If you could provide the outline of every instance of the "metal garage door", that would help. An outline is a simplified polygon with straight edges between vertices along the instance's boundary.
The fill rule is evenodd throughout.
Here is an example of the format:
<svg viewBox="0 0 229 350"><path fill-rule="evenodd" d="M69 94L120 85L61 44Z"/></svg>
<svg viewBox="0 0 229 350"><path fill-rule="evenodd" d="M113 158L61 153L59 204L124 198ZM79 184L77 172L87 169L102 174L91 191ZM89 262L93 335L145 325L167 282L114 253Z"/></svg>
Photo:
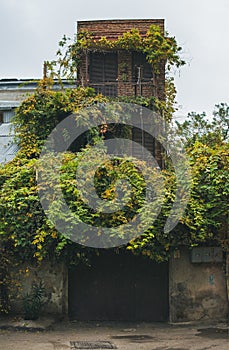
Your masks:
<svg viewBox="0 0 229 350"><path fill-rule="evenodd" d="M104 250L99 256L93 259L91 267L80 265L69 272L69 315L71 319L84 321L89 320L149 321L166 321L168 317L168 265L165 263L161 264L157 264L146 258L135 256L130 253L124 253L120 255L116 255L112 251Z"/></svg>

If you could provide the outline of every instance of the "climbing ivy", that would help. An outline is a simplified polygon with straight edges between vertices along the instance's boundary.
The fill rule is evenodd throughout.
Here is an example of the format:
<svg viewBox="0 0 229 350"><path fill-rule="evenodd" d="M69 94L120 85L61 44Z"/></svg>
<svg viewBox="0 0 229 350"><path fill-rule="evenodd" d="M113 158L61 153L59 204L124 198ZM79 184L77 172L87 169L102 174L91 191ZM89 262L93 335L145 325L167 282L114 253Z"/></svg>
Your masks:
<svg viewBox="0 0 229 350"><path fill-rule="evenodd" d="M90 105L100 103L105 104L109 100L101 95L95 95L91 89L78 88L74 90L55 91L45 88L40 88L23 102L17 111L15 119L21 150L13 160L4 166L0 166L0 214L2 219L0 223L0 238L13 248L13 254L21 261L51 259L60 259L70 264L74 264L80 261L88 262L91 255L99 253L98 250L80 246L58 232L52 223L45 215L41 206L38 191L36 178L40 152L45 139L55 125L68 114ZM163 261L168 259L172 251L181 245L191 246L202 244L221 244L225 249L228 245L226 234L226 220L228 208L228 143L226 139L216 137L214 142L206 144L208 130L201 138L195 138L195 142L187 142L186 151L189 158L192 171L192 178L191 197L185 213L174 230L167 234L163 233L165 222L170 212L175 197L176 185L176 179L173 167L168 165L161 173L165 186L164 195L160 214L157 219L143 235L117 250L128 249L134 253L146 255L157 261ZM81 149L77 153L68 151L63 156L63 164L61 170L61 188L70 207L74 211L78 211L84 220L98 220L97 213L90 212L82 203L77 193L75 173L79 158L92 147L88 145L85 149ZM108 174L101 177L102 182L97 184L98 190L103 198L112 199L114 194L114 186L118 176L122 175L123 171L118 175L108 164L101 170L101 175ZM141 210L141 203L144 193L144 179L141 174L137 174L135 168L127 167L132 177L133 184L136 189L134 193L136 204L134 210ZM119 220L126 222L128 215L132 215L131 209L127 212L120 213ZM111 224L118 219L111 216L106 218ZM58 210L58 203L53 198L53 210ZM55 176L48 179L49 183L55 184ZM64 215L60 210L59 214L62 219ZM154 174L154 181L157 181L157 174ZM147 211L144 220L148 220ZM139 103L147 102L140 99ZM217 128L216 135L220 132ZM119 165L125 168L125 164ZM186 135L184 128L183 135Z"/></svg>
<svg viewBox="0 0 229 350"><path fill-rule="evenodd" d="M164 99L160 99L155 96L148 101L143 102L143 105L149 104L151 108L160 112L166 120L170 121L174 112L176 111L176 89L174 83L174 79L171 74L172 67L181 68L185 63L181 56L182 49L178 44L175 37L170 36L167 31L164 33L160 27L156 25L151 25L147 31L145 36L140 35L139 29L134 28L124 33L115 40L110 40L105 36L95 40L92 32L84 31L79 32L73 41L65 35L59 43L59 48L57 52L57 59L50 62L46 62L51 77L58 78L60 83L62 78L66 78L76 80L79 72L79 68L83 58L90 51L102 51L113 50L117 51L122 50L144 52L147 61L152 65L155 82L160 78L160 72L166 68L165 91ZM127 77L124 72L121 78L125 81ZM132 100L139 97L133 96Z"/></svg>
<svg viewBox="0 0 229 350"><path fill-rule="evenodd" d="M99 254L99 250L80 246L58 232L52 223L45 215L40 203L36 178L40 152L45 140L54 127L67 116L88 106L99 103L106 104L110 99L101 95L95 95L93 89L81 87L62 91L53 91L47 78L40 83L36 92L25 100L17 110L15 124L20 151L13 161L0 168L0 214L2 219L0 223L0 237L13 248L13 253L22 261L26 260L60 259L72 265L81 261L88 262L92 254ZM161 172L165 186L161 212L156 221L150 225L147 231L127 245L116 249L118 251L126 248L136 254L143 254L157 261L168 260L172 252L181 245L191 246L202 244L221 244L226 249L228 242L225 235L228 206L228 142L225 138L207 145L206 141L212 133L212 127L210 123L203 137L196 137L190 141L189 135L185 127L180 126L179 130L187 142L186 150L192 170L192 180L191 197L185 213L174 230L168 234L164 234L164 226L175 198L176 180L173 167L169 166ZM148 61L152 63L157 73L161 63L167 64L168 71L173 66L180 67L185 63L180 57L180 48L174 38L162 33L159 27L151 26L145 37L141 37L138 30L134 29L124 34L115 41L110 41L103 37L98 41L94 41L92 34L85 32L79 33L76 41L69 45L66 36L61 42L57 61L50 63L49 67L53 73L55 67L61 76L74 76L79 65L82 53L86 50L107 49L125 49L145 52ZM86 147L75 152L66 152L63 156L63 162L61 170L61 188L70 207L79 213L84 220L96 222L98 213L89 212L83 204L76 189L75 172L79 159L91 146ZM121 101L138 103L144 106L160 110L162 114L171 116L175 91L173 80L167 81L167 89L170 101L159 101L154 98L132 97L118 97ZM103 180L97 186L102 198L111 199L114 194L114 184L119 175L110 170L110 165L106 164L103 169L109 181L105 182L102 171L97 174ZM131 165L128 169L133 177L132 183L135 187L134 197L137 203L135 210L141 210L141 203L144 192L144 179ZM129 212L121 213L118 219L125 223L131 214L131 207ZM111 224L118 218L110 216L105 219ZM52 210L58 210L58 205L54 197ZM48 182L55 184L55 179L50 176ZM221 104L220 113L225 117L224 109ZM59 210L60 219L65 215ZM155 173L154 181L158 180ZM149 220L146 213L145 220Z"/></svg>
<svg viewBox="0 0 229 350"><path fill-rule="evenodd" d="M140 35L139 29L134 28L124 33L115 40L110 40L105 36L95 40L92 32L84 31L79 32L71 44L71 38L64 37L59 43L59 48L57 52L57 60L53 61L48 64L51 71L54 72L54 68L57 68L58 76L64 77L75 77L75 73L76 73L81 61L82 54L89 50L95 51L98 50L127 50L143 52L146 56L148 62L153 65L154 71L155 73L159 73L162 65L165 64L169 72L173 66L178 68L184 65L185 61L180 56L182 49L178 44L175 37L169 36L168 32L163 33L160 27L156 25L151 25L147 31L145 36Z"/></svg>
<svg viewBox="0 0 229 350"><path fill-rule="evenodd" d="M78 112L81 109L88 106L107 101L106 97L99 95L95 95L93 88L85 88L67 89L64 91L53 91L52 86L53 80L49 80L49 86L47 86L47 79L41 81L35 93L30 96L22 102L18 109L13 121L15 128L17 142L20 148L20 154L24 153L27 158L33 158L39 156L41 147L48 136L55 126L69 114Z"/></svg>

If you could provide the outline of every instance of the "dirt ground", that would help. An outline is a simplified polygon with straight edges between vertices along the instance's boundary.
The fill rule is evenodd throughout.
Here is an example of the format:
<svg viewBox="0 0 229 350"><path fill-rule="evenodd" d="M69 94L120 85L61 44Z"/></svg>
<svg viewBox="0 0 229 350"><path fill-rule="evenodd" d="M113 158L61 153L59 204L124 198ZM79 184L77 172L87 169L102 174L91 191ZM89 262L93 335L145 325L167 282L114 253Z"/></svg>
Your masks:
<svg viewBox="0 0 229 350"><path fill-rule="evenodd" d="M43 331L30 331L10 329L0 330L0 350L54 350L87 349L103 349L105 345L114 348L126 350L139 350L143 349L152 350L229 350L229 344L228 331L226 327L219 326L215 327L205 326L196 326L186 325L180 326L174 325L153 323L149 324L141 323L136 324L100 323L77 323L64 322L53 325L51 329ZM95 342L92 348L93 342Z"/></svg>

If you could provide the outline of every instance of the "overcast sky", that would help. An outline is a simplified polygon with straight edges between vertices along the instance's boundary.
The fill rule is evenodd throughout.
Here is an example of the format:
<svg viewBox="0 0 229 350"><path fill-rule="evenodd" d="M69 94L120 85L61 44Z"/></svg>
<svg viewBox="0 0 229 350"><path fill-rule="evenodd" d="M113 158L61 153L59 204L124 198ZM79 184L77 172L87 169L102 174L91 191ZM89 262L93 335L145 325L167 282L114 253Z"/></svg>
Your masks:
<svg viewBox="0 0 229 350"><path fill-rule="evenodd" d="M221 102L229 102L229 0L106 0L0 0L0 20L1 44L0 67L0 78L41 78L43 61L53 59L57 50L59 41L64 34L73 37L76 30L76 20L111 19L142 18L165 18L166 28L171 35L175 35L179 43L183 48L183 57L187 60L188 64L176 73L176 84L178 92L177 98L180 108L177 115L182 116L192 111L211 113L215 104Z"/></svg>

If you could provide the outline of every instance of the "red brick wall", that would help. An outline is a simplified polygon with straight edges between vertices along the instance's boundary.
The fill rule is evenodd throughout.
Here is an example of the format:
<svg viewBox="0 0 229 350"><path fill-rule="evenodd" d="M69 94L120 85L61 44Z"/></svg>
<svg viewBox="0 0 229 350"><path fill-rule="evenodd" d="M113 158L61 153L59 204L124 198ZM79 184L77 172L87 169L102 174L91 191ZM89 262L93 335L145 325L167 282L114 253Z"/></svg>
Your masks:
<svg viewBox="0 0 229 350"><path fill-rule="evenodd" d="M134 94L134 89L132 84L130 83L132 78L132 57L131 52L122 50L124 51L118 51L118 95L121 96L133 96ZM126 66L126 78L124 81L123 76L123 70L122 66L123 62Z"/></svg>
<svg viewBox="0 0 229 350"><path fill-rule="evenodd" d="M95 39L101 38L101 36L105 36L109 39L117 39L121 35L126 32L131 30L131 29L135 28L139 30L140 34L144 36L151 25L158 25L164 33L164 19L140 19L134 20L107 20L85 21L79 21L77 24L77 32L84 31L88 31L93 33Z"/></svg>

